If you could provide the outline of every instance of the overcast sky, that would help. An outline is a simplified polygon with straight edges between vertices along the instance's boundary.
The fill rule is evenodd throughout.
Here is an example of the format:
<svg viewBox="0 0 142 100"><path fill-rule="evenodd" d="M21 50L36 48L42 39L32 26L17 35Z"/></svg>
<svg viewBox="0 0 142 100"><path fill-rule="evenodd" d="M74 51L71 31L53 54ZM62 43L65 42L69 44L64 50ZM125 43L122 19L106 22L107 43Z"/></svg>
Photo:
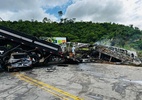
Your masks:
<svg viewBox="0 0 142 100"><path fill-rule="evenodd" d="M63 18L76 18L76 21L82 21L103 22L113 22L121 24L128 25L132 24L136 27L138 27L142 30L142 6L142 0L1 0L0 3L0 18L1 18L6 21L9 20L14 21L16 20L17 21L21 19L24 20L29 20L31 21L32 19L40 21L42 21L43 18L46 17L52 20L53 21L59 21L58 11L63 11Z"/></svg>

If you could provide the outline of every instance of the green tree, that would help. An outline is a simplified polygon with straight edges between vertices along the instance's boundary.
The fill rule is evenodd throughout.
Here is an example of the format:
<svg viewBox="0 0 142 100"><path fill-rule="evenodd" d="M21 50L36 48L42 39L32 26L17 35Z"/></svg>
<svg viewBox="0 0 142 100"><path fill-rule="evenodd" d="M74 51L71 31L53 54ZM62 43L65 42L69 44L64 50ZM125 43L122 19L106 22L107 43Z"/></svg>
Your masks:
<svg viewBox="0 0 142 100"><path fill-rule="evenodd" d="M62 11L58 11L58 15L61 17L63 14L63 12Z"/></svg>

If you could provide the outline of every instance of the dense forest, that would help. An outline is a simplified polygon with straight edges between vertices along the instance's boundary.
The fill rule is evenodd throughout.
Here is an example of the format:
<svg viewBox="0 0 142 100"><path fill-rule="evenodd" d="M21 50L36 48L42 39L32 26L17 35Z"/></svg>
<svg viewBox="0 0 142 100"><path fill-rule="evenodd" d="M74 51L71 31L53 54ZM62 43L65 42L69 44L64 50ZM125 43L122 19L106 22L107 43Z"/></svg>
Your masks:
<svg viewBox="0 0 142 100"><path fill-rule="evenodd" d="M76 42L90 43L94 43L98 41L105 40L109 40L111 46L117 46L128 49L133 49L141 51L142 49L142 32L139 28L132 26L134 25L127 26L114 23L100 23L86 22L80 21L82 22L76 22L73 20L65 20L65 19L58 23L56 22L51 22L50 20L44 19L43 18L43 22L33 21L21 21L23 20L15 21L0 21L0 25L11 28L11 29L15 30L28 34L38 37L44 37L42 36L51 37L66 37L67 39L67 41Z"/></svg>

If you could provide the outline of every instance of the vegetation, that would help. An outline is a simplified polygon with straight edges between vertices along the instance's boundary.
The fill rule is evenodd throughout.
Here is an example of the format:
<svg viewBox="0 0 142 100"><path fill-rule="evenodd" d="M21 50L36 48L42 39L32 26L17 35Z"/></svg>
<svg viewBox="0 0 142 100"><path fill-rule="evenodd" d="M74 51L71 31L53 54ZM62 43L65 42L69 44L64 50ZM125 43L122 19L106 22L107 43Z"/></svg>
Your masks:
<svg viewBox="0 0 142 100"><path fill-rule="evenodd" d="M89 22L75 22L75 18L71 19L66 19L68 18L62 19L61 19L60 23L54 22L47 18L45 18L44 17L43 22L33 21L21 21L23 20L16 21L10 22L12 21L0 21L0 25L11 28L11 29L26 33L37 37L45 36L48 37L67 37L67 41L76 42L94 43L97 41L99 41L104 39L108 39L112 40L110 42L112 46L117 46L130 49L131 48L142 51L142 32L139 28L135 27L132 26L134 25L126 26L114 23L92 23L91 21ZM62 12L59 12L60 16L62 16Z"/></svg>

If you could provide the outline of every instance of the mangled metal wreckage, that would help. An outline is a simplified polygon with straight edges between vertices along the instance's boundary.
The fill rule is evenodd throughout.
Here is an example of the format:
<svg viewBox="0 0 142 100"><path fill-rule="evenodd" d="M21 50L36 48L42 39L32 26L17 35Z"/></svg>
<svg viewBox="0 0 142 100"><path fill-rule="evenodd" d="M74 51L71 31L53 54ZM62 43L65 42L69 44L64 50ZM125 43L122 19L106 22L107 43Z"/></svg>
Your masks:
<svg viewBox="0 0 142 100"><path fill-rule="evenodd" d="M2 26L0 26L0 64L3 68L8 70L9 71L14 68L17 67L32 67L32 65L35 65L39 63L41 59L45 58L44 59L42 62L44 64L48 63L50 57L52 56L63 57L61 47L58 45L42 40L36 38L36 37L28 35L24 33L16 31L13 30ZM32 64L31 66L31 62L32 60Z"/></svg>
<svg viewBox="0 0 142 100"><path fill-rule="evenodd" d="M98 62L96 61L100 62L102 61L103 62L113 63L114 62L116 64L128 64L141 65L141 61L138 57L136 53L136 52L131 51L124 49L116 47L110 46L99 45L95 44L93 47L93 50L92 48L88 50L90 51L85 51L82 53L84 57L85 54L87 59L87 56L89 56L88 59L90 59L92 62L92 59L96 59L93 61Z"/></svg>

